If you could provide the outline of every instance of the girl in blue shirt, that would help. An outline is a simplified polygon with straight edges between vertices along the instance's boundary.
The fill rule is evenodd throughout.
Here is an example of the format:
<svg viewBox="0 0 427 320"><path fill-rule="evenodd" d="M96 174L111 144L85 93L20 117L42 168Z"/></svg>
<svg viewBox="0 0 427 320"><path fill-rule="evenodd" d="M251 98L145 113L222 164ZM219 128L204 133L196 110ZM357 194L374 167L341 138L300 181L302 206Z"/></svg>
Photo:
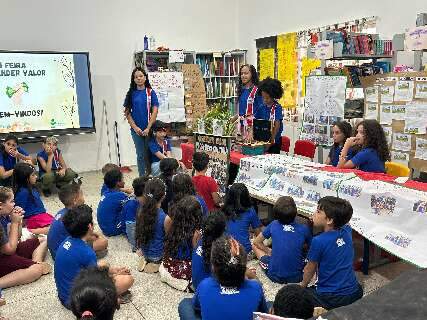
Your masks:
<svg viewBox="0 0 427 320"><path fill-rule="evenodd" d="M134 142L137 155L137 160L139 176L143 176L146 171L146 163L148 163L148 159L146 157L148 146L148 134L157 117L159 104L157 96L154 90L153 91L149 82L147 73L141 67L136 67L132 72L130 86L123 105L124 107L124 114L131 128L131 134Z"/></svg>
<svg viewBox="0 0 427 320"><path fill-rule="evenodd" d="M385 173L385 161L390 161L390 154L384 131L381 125L375 120L365 120L357 125L357 133L355 137L348 138L345 143L341 152L338 164L338 168L355 168L367 172L376 172ZM349 160L348 157L350 148L354 148L357 147L361 149Z"/></svg>
<svg viewBox="0 0 427 320"><path fill-rule="evenodd" d="M269 153L280 154L281 144L281 137L283 130L283 110L281 105L277 102L283 95L283 89L280 81L269 77L260 82L258 90L262 97L264 103L255 111L255 118L258 119L269 120L271 123L271 131L270 146L267 151Z"/></svg>
<svg viewBox="0 0 427 320"><path fill-rule="evenodd" d="M339 121L333 124L332 130L334 143L332 147L326 160L325 164L334 166L335 167L338 165L339 157L343 147L348 138L352 137L352 127L348 122L344 121ZM351 160L352 154L352 150L350 148L347 158Z"/></svg>
<svg viewBox="0 0 427 320"><path fill-rule="evenodd" d="M256 236L261 232L262 224L252 205L248 189L243 183L234 183L229 189L226 195L223 210L227 219L226 232L240 243L244 248L248 254L252 252L252 248L250 238L249 229L252 228Z"/></svg>

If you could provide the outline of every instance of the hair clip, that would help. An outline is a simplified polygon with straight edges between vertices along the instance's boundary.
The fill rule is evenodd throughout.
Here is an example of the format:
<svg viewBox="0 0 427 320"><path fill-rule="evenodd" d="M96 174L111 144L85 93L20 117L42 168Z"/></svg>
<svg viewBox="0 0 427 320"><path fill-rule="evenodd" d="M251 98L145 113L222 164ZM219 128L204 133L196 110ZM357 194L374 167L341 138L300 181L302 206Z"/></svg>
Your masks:
<svg viewBox="0 0 427 320"><path fill-rule="evenodd" d="M89 317L93 317L93 313L90 311L84 311L81 316L82 318Z"/></svg>
<svg viewBox="0 0 427 320"><path fill-rule="evenodd" d="M146 193L146 196L152 199L154 198L154 197L152 193L148 193L147 195Z"/></svg>

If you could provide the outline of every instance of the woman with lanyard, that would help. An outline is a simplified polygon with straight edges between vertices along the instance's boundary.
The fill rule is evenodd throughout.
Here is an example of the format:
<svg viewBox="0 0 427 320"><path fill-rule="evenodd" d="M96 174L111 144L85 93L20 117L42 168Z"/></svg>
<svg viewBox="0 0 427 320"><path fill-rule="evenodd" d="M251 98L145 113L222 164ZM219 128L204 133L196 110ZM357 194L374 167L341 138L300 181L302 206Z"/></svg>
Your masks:
<svg viewBox="0 0 427 320"><path fill-rule="evenodd" d="M239 103L239 113L233 117L233 122L238 120L238 133L242 135L245 141L246 139L252 140L252 135L253 117L256 111L262 104L262 97L257 94L258 90L257 86L259 81L258 75L254 66L246 64L240 67L239 76L239 85L238 89Z"/></svg>
<svg viewBox="0 0 427 320"><path fill-rule="evenodd" d="M276 101L281 98L283 94L283 89L280 81L269 77L262 81L261 81L258 87L258 90L261 95L263 100L263 104L256 110L255 115L255 119L269 120L271 123L271 136L270 141L271 145L267 151L269 153L279 154L281 149L281 137L283 130L283 110L281 105Z"/></svg>
<svg viewBox="0 0 427 320"><path fill-rule="evenodd" d="M148 79L147 73L140 67L136 67L132 72L130 86L124 102L124 114L131 128L131 133L134 143L137 155L137 161L139 176L142 176L146 174L146 167L150 171L150 166L148 164L148 136L150 129L157 118L159 102L156 93L152 89Z"/></svg>

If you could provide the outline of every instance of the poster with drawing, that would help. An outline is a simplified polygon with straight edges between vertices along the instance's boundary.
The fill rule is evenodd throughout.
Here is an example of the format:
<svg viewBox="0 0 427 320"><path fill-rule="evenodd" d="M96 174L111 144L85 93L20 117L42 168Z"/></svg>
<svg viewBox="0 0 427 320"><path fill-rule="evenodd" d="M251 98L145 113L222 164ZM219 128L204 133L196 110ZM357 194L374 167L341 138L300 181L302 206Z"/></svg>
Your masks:
<svg viewBox="0 0 427 320"><path fill-rule="evenodd" d="M407 153L396 151L391 151L391 161L394 162L400 163L408 167L409 161L409 154Z"/></svg>
<svg viewBox="0 0 427 320"><path fill-rule="evenodd" d="M393 144L392 146L394 150L406 151L410 151L411 149L411 135L409 134L394 133L393 136Z"/></svg>
<svg viewBox="0 0 427 320"><path fill-rule="evenodd" d="M416 138L416 143L415 158L416 158L424 160L427 160L427 139Z"/></svg>
<svg viewBox="0 0 427 320"><path fill-rule="evenodd" d="M409 102L413 100L414 90L414 81L409 80L401 80L396 82L394 91L395 91L394 101L407 102Z"/></svg>

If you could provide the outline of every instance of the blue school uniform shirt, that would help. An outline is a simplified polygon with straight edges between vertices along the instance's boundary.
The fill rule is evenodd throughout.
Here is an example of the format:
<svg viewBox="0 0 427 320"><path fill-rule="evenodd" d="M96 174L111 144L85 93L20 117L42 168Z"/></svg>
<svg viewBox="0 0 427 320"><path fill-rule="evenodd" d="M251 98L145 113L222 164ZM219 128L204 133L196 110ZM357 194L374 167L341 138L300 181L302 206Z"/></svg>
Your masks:
<svg viewBox="0 0 427 320"><path fill-rule="evenodd" d="M245 249L248 254L252 249L251 243L249 237L249 229L250 225L253 229L263 226L254 208L250 208L250 209L242 213L234 220L230 219L227 223L226 228L226 232L241 244Z"/></svg>
<svg viewBox="0 0 427 320"><path fill-rule="evenodd" d="M57 213L49 229L47 236L47 245L54 261L55 260L56 254L58 248L65 239L70 236L63 223L62 218L68 210L67 208L63 208Z"/></svg>
<svg viewBox="0 0 427 320"><path fill-rule="evenodd" d="M208 268L205 267L205 266L203 254L202 239L199 239L196 246L193 250L192 255L192 282L194 289L197 289L202 280L211 276L210 264Z"/></svg>
<svg viewBox="0 0 427 320"><path fill-rule="evenodd" d="M37 159L39 170L39 172L40 176L41 176L47 172L42 168L42 167L38 159L40 157L45 160L46 163L48 160L48 155L45 150L41 150L37 155ZM58 160L57 162L54 157L52 161L52 165L51 170L57 170L60 168L60 164ZM58 152L58 158L61 153L61 150L57 149L56 149Z"/></svg>
<svg viewBox="0 0 427 320"><path fill-rule="evenodd" d="M358 283L353 268L353 260L354 256L352 238L352 231L350 225L346 225L339 229L321 233L313 238L308 255L308 260L313 261L318 263L318 273L317 292L338 295L350 295L358 290Z"/></svg>
<svg viewBox="0 0 427 320"><path fill-rule="evenodd" d="M158 162L161 160L155 154L156 152L160 152L161 153L166 154L167 151L171 151L171 144L169 139L165 139L164 142L164 148L163 150L163 146L159 145L155 138L152 138L149 142L149 146L151 163Z"/></svg>
<svg viewBox="0 0 427 320"><path fill-rule="evenodd" d="M3 229L3 238L2 236L0 247L8 242L8 229L7 227L9 223L11 223L10 217L8 216L0 216L0 224Z"/></svg>
<svg viewBox="0 0 427 320"><path fill-rule="evenodd" d="M262 233L265 239L272 238L273 245L270 263L268 269L268 274L273 277L284 278L291 277L302 276L304 265L303 247L306 242L309 246L312 238L309 228L306 225L295 223L284 225L275 219L266 227Z"/></svg>
<svg viewBox="0 0 427 320"><path fill-rule="evenodd" d="M20 207L25 211L24 216L25 219L38 214L47 212L40 197L39 192L33 188L32 193L33 197L31 197L31 194L28 188L20 188L15 196L15 204Z"/></svg>
<svg viewBox="0 0 427 320"><path fill-rule="evenodd" d="M2 154L0 154L0 166L3 166L4 170L7 171L13 169L18 161L18 159L5 152ZM29 155L26 151L26 150L18 146L17 149L18 152L23 155L27 156Z"/></svg>
<svg viewBox="0 0 427 320"><path fill-rule="evenodd" d="M85 242L79 238L67 237L59 247L57 251L54 267L54 277L57 289L59 299L65 306L69 306L70 291L74 280L81 270L88 267L97 265L97 259L94 250Z"/></svg>
<svg viewBox="0 0 427 320"><path fill-rule="evenodd" d="M341 153L343 147L342 146L338 146L336 147L332 147L330 150L329 155L328 155L331 161L331 165L335 167L337 167L339 161L339 157ZM354 154L353 150L350 148L348 151L347 156L347 160L351 160Z"/></svg>
<svg viewBox="0 0 427 320"><path fill-rule="evenodd" d="M360 170L367 172L378 172L385 173L385 168L384 162L379 157L377 151L372 148L364 148L351 158L354 165Z"/></svg>
<svg viewBox="0 0 427 320"><path fill-rule="evenodd" d="M132 98L131 115L135 123L139 128L143 130L147 128L148 124L147 102L147 98L146 89L142 90L133 90L131 94L132 94ZM154 108L158 108L159 104L157 95L155 91L151 89L151 111L152 113ZM124 107L128 107L125 100Z"/></svg>
<svg viewBox="0 0 427 320"><path fill-rule="evenodd" d="M100 194L101 194L102 197L106 192L110 190L106 185L105 183L104 183L101 188Z"/></svg>
<svg viewBox="0 0 427 320"><path fill-rule="evenodd" d="M135 198L131 198L125 202L123 206L122 213L123 221L126 223L135 223L136 221L136 216L139 206L139 201Z"/></svg>
<svg viewBox="0 0 427 320"><path fill-rule="evenodd" d="M275 102L275 118L274 116L275 121L279 121L280 122L280 126L278 131L274 139L276 144L280 144L281 142L281 137L283 130L283 109L281 105L279 103ZM268 106L264 104L262 104L257 110L255 114L254 115L255 119L270 120L271 107Z"/></svg>
<svg viewBox="0 0 427 320"><path fill-rule="evenodd" d="M164 243L165 232L164 227L164 223L166 215L160 207L158 210L158 215L153 237L147 245L141 247L142 252L145 257L153 259L157 259L163 257Z"/></svg>
<svg viewBox="0 0 427 320"><path fill-rule="evenodd" d="M259 312L268 313L267 306L261 283L254 280L244 280L243 284L238 288L222 287L216 279L210 277L203 280L199 285L193 299L193 307L201 312L202 319L206 320L229 319L253 319L253 312Z"/></svg>
<svg viewBox="0 0 427 320"><path fill-rule="evenodd" d="M239 115L242 116L246 114L247 105L247 101L251 91L252 91L253 87L249 88L242 88L241 94L239 98ZM256 111L263 103L262 96L258 94L256 94L254 98L253 109L253 110L254 115Z"/></svg>
<svg viewBox="0 0 427 320"><path fill-rule="evenodd" d="M201 206L202 210L202 216L206 216L207 215L209 211L206 203L204 199L200 195L196 195L196 197Z"/></svg>
<svg viewBox="0 0 427 320"><path fill-rule="evenodd" d="M125 193L115 189L109 189L101 198L98 206L97 213L97 220L100 227L103 233L108 236L113 236L123 234L125 233L125 224L123 223L122 210L124 202L126 201L128 197Z"/></svg>

